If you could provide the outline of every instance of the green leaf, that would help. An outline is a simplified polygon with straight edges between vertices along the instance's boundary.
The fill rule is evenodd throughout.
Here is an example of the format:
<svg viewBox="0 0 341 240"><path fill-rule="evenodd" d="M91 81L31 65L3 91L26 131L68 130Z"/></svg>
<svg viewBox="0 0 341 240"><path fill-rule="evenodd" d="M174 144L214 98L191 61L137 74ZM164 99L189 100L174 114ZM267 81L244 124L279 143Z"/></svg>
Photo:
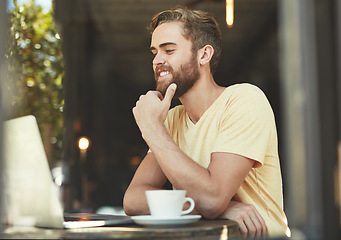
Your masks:
<svg viewBox="0 0 341 240"><path fill-rule="evenodd" d="M46 136L47 132L53 135L47 137L57 139L57 141L44 141L45 144L52 144L47 149L52 148L52 159L48 159L52 163L61 159L61 141L63 133L63 115L62 110L64 105L62 80L64 75L62 48L61 39L55 26L52 9L49 13L44 13L42 7L35 4L35 0L25 1L22 5L18 5L17 1L13 0L15 8L7 14L11 25L8 34L8 40L6 56L8 61L7 78L12 80L5 83L6 94L7 103L5 107L8 115L12 118L30 114L35 115L39 124L42 136ZM51 129L52 126L52 130L45 132L45 129Z"/></svg>

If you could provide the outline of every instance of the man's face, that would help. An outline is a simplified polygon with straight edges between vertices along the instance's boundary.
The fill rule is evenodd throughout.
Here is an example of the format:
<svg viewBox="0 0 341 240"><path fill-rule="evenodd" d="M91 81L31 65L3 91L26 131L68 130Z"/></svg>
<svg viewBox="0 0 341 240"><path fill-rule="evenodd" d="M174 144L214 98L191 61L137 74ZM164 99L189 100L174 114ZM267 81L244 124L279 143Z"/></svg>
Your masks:
<svg viewBox="0 0 341 240"><path fill-rule="evenodd" d="M151 45L151 50L154 55L153 66L156 83L156 90L159 91L164 95L168 87L172 83L177 83L177 89L175 97L180 97L190 89L200 77L197 54L192 52L192 44L190 40L185 39L181 33L181 25L177 22L170 22L168 23L164 23L157 27L153 33Z"/></svg>

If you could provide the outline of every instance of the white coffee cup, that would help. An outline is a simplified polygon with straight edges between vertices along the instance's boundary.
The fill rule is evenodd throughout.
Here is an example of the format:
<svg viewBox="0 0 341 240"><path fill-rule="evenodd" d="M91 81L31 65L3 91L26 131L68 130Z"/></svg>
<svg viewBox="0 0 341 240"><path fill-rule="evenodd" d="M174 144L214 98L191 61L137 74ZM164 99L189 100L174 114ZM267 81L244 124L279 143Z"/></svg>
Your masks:
<svg viewBox="0 0 341 240"><path fill-rule="evenodd" d="M189 197L186 197L186 190L147 190L146 195L149 208L152 217L159 218L177 218L183 215L190 213L195 207L195 203L193 199ZM182 210L184 205L186 202L190 202L190 207L186 210Z"/></svg>

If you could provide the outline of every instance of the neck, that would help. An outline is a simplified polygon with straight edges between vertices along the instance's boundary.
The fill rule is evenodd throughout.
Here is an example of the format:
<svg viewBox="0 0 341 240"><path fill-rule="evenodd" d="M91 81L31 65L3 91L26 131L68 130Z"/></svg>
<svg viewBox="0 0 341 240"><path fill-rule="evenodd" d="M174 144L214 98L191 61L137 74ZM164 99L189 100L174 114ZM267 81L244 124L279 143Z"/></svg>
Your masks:
<svg viewBox="0 0 341 240"><path fill-rule="evenodd" d="M224 90L225 88L220 86L216 84L211 74L205 77L206 76L200 78L188 92L180 98L181 103L185 108L192 122L195 123L198 121L205 112L213 103L220 95Z"/></svg>

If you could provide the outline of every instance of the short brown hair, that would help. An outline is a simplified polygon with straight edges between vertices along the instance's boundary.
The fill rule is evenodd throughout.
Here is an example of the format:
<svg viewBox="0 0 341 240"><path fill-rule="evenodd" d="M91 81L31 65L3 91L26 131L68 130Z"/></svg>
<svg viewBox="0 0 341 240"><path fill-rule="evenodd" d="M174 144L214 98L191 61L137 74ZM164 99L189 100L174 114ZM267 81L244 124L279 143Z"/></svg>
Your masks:
<svg viewBox="0 0 341 240"><path fill-rule="evenodd" d="M186 39L190 39L193 45L192 49L194 53L206 45L211 45L214 49L214 53L210 62L210 69L213 76L216 69L221 55L222 47L222 36L218 24L214 18L207 12L202 11L198 10L191 10L181 6L170 10L166 10L161 12L154 16L148 28L152 34L156 27L166 22L178 21L183 24L183 35Z"/></svg>

